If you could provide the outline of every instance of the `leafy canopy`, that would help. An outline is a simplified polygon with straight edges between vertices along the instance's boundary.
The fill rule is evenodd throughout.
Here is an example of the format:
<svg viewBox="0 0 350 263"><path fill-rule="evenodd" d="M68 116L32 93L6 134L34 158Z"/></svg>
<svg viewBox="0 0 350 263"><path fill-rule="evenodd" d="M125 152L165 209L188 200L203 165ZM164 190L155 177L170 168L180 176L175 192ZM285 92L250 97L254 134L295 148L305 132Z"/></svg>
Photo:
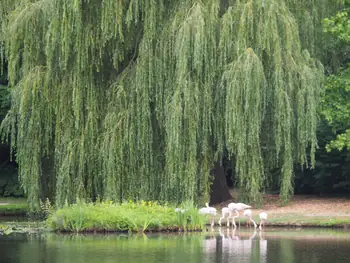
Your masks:
<svg viewBox="0 0 350 263"><path fill-rule="evenodd" d="M1 128L10 136L20 170L20 178L32 209L37 209L40 199L48 197L61 207L67 199L70 204L76 197L89 198L101 197L119 201L131 198L148 200L153 199L179 202L183 200L202 201L209 198L210 170L226 149L236 169L240 189L253 202L260 202L261 191L271 178L271 170L278 168L277 179L280 183L282 201L286 201L292 193L293 171L294 164L313 166L316 143L317 110L324 67L313 57L323 52L316 45L320 39L317 30L300 31L299 28L316 29L320 17L334 9L339 1L262 0L40 0L2 0L0 4L1 55L7 58L9 82L12 92L12 106Z"/></svg>
<svg viewBox="0 0 350 263"><path fill-rule="evenodd" d="M350 149L350 73L349 64L344 70L344 68L337 73L328 76L325 87L326 87L322 102L323 108L322 113L333 128L338 134L336 139L331 141L326 147L328 152L334 149L342 150L345 148ZM330 33L335 37L343 44L348 45L350 42L350 2L348 1L345 9L339 12L334 17L326 18L323 22L324 30L329 33Z"/></svg>

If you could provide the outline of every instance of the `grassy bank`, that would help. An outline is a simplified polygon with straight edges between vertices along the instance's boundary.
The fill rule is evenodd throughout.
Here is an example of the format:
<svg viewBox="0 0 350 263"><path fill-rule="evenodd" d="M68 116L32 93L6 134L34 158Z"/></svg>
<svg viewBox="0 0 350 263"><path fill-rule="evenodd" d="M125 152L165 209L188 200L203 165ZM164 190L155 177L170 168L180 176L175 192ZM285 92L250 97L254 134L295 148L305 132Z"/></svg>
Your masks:
<svg viewBox="0 0 350 263"><path fill-rule="evenodd" d="M0 216L22 216L26 215L28 210L28 206L25 198L0 198Z"/></svg>
<svg viewBox="0 0 350 263"><path fill-rule="evenodd" d="M268 219L266 223L266 228L275 227L341 227L350 228L350 198L346 196L328 196L306 195L294 195L286 206L281 206L279 196L275 194L264 194L262 205L259 209L253 206L252 210L253 214L253 218L257 223L259 220L259 213L263 211L268 214ZM221 214L221 208L226 207L231 201L227 201L215 206L218 210L218 215ZM241 212L240 220L243 225L246 220ZM237 193L231 192L232 196L234 196L234 200L239 200ZM219 218L217 215L216 222Z"/></svg>
<svg viewBox="0 0 350 263"><path fill-rule="evenodd" d="M162 206L154 202L142 202L129 202L118 204L111 202L89 203L82 202L72 205L68 205L50 215L47 221L49 227L56 231L69 232L119 232L124 231L135 232L158 231L176 231L180 230L187 231L191 231L202 230L206 218L198 213L198 209L191 204L185 204L181 207L185 209L185 212L175 212L175 207L169 206Z"/></svg>
<svg viewBox="0 0 350 263"><path fill-rule="evenodd" d="M280 215L275 216L269 220L268 225L277 227L280 226L285 226L302 227L300 226L309 227L350 227L350 217L336 216L332 217L328 216L305 216L301 214L286 214Z"/></svg>
<svg viewBox="0 0 350 263"><path fill-rule="evenodd" d="M49 227L55 231L80 232L130 231L135 232L158 231L187 231L200 230L204 229L204 224L209 223L209 219L198 214L198 209L191 204L183 205L182 208L186 208L185 213L179 213L175 212L175 207L171 206L161 206L153 202L142 202L136 203L130 202L121 204L117 204L110 202L103 202L95 204L80 202L78 204L66 206L54 212L47 221ZM277 227L350 227L350 216L345 213L329 215L321 214L308 214L299 208L295 209L289 209L287 205L282 212L274 210L265 209L269 215L266 224L266 228ZM236 224L240 220L241 227L245 227L246 218L241 214L240 218L236 220ZM259 221L258 214L261 210L253 209L253 219L258 223ZM221 207L217 207L217 215L215 218L216 225L221 215ZM316 206L312 203L308 203L307 207ZM227 224L225 219L222 226Z"/></svg>
<svg viewBox="0 0 350 263"><path fill-rule="evenodd" d="M286 214L282 215L274 216L267 221L265 225L266 229L273 227L325 227L344 228L342 227L350 228L350 218L338 217L331 218L322 216L315 216L311 217L303 216L299 214ZM241 220L236 220L236 224L238 225L238 221L240 221L241 227L245 227L246 219L242 216ZM258 224L259 218L253 218ZM221 225L226 226L226 221Z"/></svg>
<svg viewBox="0 0 350 263"><path fill-rule="evenodd" d="M209 220L198 214L198 208L189 203L185 203L180 207L188 209L183 213L175 213L175 206L161 206L153 202L140 202L136 203L132 202L117 204L109 202L91 203L78 202L78 204L66 206L50 214L49 218L46 222L47 227L56 231L81 232L129 231L135 232L150 231L182 231L187 230L191 231L204 229L204 224L209 222ZM312 196L295 196L287 206L281 207L278 203L278 196L267 196L262 208L258 209L252 209L253 213L253 219L258 223L259 220L258 215L262 210L268 213L268 219L266 223L266 228L279 227L343 227L350 228L350 199L344 198L323 198ZM7 218L26 215L28 207L25 198L0 198L0 217ZM215 218L216 225L221 215L221 208L228 205L229 202L217 205L217 215ZM243 229L247 219L243 216L241 211L241 216L236 221L237 225L239 220ZM223 220L223 227L226 227L226 220ZM34 220L41 220L42 218L34 218Z"/></svg>

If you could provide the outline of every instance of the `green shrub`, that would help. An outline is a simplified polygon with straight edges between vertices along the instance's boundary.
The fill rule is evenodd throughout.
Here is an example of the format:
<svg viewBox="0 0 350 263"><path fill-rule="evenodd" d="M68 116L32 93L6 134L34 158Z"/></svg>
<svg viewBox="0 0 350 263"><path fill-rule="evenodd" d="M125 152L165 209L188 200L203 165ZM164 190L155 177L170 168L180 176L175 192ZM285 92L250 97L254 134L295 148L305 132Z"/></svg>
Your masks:
<svg viewBox="0 0 350 263"><path fill-rule="evenodd" d="M137 232L171 230L185 230L189 231L202 229L204 222L204 216L199 214L197 208L190 203L183 203L184 213L176 212L174 207L166 205L160 205L156 202L148 202L144 201L136 202L131 201L120 204L108 201L93 203L88 203L78 200L76 204L70 205L66 205L62 208L57 210L50 215L47 222L50 227L57 231L79 232L92 231L130 231Z"/></svg>

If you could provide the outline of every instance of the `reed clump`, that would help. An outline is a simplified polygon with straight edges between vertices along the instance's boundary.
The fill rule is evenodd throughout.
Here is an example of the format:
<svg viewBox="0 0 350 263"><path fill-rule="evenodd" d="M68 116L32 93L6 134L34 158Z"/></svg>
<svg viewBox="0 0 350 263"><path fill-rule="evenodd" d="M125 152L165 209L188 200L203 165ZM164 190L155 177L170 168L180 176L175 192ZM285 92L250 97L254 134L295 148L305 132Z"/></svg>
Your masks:
<svg viewBox="0 0 350 263"><path fill-rule="evenodd" d="M130 201L119 204L112 201L95 202L95 203L78 200L75 204L69 205L68 204L52 213L47 220L47 225L55 231L68 232L136 232L159 231L200 231L203 227L206 219L204 215L199 214L198 210L194 205L189 202L185 203L181 206L181 211L177 212L174 206L168 205L161 205L156 202L148 201L142 201L136 202Z"/></svg>

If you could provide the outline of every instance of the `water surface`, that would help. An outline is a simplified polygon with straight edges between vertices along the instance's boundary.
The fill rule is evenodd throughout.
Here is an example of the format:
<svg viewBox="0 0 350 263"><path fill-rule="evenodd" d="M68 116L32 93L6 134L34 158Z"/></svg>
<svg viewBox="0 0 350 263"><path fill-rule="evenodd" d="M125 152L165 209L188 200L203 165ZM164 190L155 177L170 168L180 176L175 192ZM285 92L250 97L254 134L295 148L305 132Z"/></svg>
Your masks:
<svg viewBox="0 0 350 263"><path fill-rule="evenodd" d="M133 262L137 263L156 262L162 263L183 262L187 263L194 262L226 262L255 263L259 262L284 263L314 263L319 262L330 263L348 263L350 256L350 232L342 230L306 229L267 229L263 232L246 229L236 230L223 228L208 232L198 233L157 234L137 235L133 234L87 235L62 235L50 233L38 234L13 234L0 236L0 263L31 263L44 262L57 263L61 262L88 263Z"/></svg>

